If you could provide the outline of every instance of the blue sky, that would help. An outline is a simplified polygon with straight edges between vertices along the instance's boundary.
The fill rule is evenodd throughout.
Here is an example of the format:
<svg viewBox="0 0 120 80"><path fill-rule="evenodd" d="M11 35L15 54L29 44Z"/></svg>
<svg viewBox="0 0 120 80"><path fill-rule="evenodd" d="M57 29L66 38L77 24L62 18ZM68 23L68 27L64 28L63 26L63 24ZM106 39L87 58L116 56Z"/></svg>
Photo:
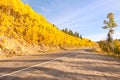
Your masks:
<svg viewBox="0 0 120 80"><path fill-rule="evenodd" d="M94 41L102 40L106 39L106 37L108 30L105 30L101 28L104 26L103 21L104 20L108 19L106 18L108 13L113 12L115 16L115 20L118 25L117 29L116 27L115 30L114 39L119 38L120 38L120 0L23 0L23 2L30 5L34 10L40 14L41 14L46 17L47 20L54 24L60 29L66 28L66 27L75 31L79 32L82 36L90 39Z"/></svg>

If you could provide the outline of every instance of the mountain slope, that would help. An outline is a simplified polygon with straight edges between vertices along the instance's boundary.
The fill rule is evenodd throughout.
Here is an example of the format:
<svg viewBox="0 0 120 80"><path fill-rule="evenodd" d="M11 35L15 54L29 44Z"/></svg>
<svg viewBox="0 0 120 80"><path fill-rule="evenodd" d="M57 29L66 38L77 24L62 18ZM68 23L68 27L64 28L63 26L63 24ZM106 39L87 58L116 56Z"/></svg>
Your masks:
<svg viewBox="0 0 120 80"><path fill-rule="evenodd" d="M29 52L36 51L34 48L39 50L44 49L44 50L49 48L49 49L53 47L58 48L56 47L63 48L81 47L87 46L91 47L96 46L98 46L97 43L96 43L84 38L82 39L75 37L72 36L63 32L60 30L54 25L49 22L41 15L37 13L33 10L32 9L29 5L25 4L20 0L0 0L0 42L0 50L1 54L4 53L12 53L14 54L19 52L17 51L21 51L18 53L20 53L19 55L23 54L22 53L26 54ZM34 50L30 51L28 50L32 49ZM28 51L26 51L27 49ZM6 52L7 51L9 52Z"/></svg>

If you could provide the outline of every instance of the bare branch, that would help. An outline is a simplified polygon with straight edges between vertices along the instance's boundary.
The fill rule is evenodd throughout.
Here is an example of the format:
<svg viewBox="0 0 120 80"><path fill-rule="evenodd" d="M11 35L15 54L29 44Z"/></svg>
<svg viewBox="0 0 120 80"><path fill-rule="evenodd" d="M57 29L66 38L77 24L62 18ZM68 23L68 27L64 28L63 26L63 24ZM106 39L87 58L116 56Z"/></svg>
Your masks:
<svg viewBox="0 0 120 80"><path fill-rule="evenodd" d="M104 26L101 28L106 29L108 28L108 26Z"/></svg>

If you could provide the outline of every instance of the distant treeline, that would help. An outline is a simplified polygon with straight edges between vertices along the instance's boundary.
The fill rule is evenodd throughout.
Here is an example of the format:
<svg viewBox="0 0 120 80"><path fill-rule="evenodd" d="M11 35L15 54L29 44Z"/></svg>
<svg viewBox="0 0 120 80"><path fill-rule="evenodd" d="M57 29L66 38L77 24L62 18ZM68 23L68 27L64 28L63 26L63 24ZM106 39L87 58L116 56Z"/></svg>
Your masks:
<svg viewBox="0 0 120 80"><path fill-rule="evenodd" d="M62 29L62 31L66 33L75 37L78 37L82 39L82 37L78 32L74 32L70 29L64 28L66 29Z"/></svg>

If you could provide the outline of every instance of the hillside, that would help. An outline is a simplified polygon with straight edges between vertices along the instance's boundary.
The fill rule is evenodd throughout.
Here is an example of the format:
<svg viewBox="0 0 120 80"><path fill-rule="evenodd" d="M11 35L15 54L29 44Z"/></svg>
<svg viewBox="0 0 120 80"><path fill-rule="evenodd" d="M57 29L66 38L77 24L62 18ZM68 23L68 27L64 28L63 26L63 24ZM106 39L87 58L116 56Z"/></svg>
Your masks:
<svg viewBox="0 0 120 80"><path fill-rule="evenodd" d="M48 50L54 48L63 48L61 49L68 48L73 48L86 47L91 47L98 46L97 43L93 42L88 39L83 38L83 39L76 37L70 35L65 33L57 28L56 26L52 24L48 21L40 14L36 13L29 5L25 4L20 0L0 0L0 51L1 55L6 56L19 55L24 55L36 53L42 51Z"/></svg>

